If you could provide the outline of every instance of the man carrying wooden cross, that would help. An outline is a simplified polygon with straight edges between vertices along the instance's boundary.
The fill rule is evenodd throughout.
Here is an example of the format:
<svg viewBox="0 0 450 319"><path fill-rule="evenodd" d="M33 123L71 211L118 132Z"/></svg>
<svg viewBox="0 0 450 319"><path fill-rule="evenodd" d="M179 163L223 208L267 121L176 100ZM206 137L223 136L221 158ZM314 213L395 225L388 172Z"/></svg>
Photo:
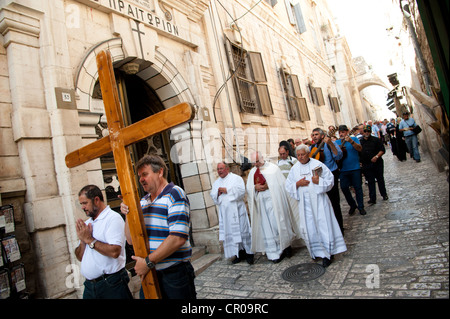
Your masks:
<svg viewBox="0 0 450 319"><path fill-rule="evenodd" d="M134 124L124 127L122 115L110 52L105 50L98 53L96 58L97 62L99 78L108 126L109 135L68 154L65 159L67 167L72 168L104 155L112 151L116 167L123 199L129 209L127 217L127 223L133 243L134 254L145 259L149 253L149 242L147 238L147 230L143 225L143 218L142 211L138 196L137 187L133 171L130 153L127 147L153 135L193 119L195 112L192 106L187 103L182 103L155 114ZM143 296L148 299L154 299L162 297L156 277L156 272L149 260L148 266L150 270L146 276L141 272ZM138 261L138 266L142 264ZM186 224L189 225L189 219Z"/></svg>
<svg viewBox="0 0 450 319"><path fill-rule="evenodd" d="M142 277L155 267L161 293L162 299L196 299L194 280L194 270L190 262L192 250L189 241L190 208L188 199L183 189L167 181L167 168L161 157L154 155L146 155L135 164L140 183L147 194L141 200L144 222L148 235L150 247L150 254L144 258L135 256L131 257L136 261L135 272ZM128 214L128 206L121 202L121 211L124 215ZM128 243L132 244L127 222L125 231ZM141 289L141 299L144 293Z"/></svg>

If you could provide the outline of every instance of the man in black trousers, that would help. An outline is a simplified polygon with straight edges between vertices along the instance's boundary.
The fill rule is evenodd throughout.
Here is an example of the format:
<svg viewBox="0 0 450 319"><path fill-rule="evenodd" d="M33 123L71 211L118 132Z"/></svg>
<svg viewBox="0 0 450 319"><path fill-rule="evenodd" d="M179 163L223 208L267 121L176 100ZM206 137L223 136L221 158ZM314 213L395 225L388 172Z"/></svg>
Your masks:
<svg viewBox="0 0 450 319"><path fill-rule="evenodd" d="M385 152L385 148L382 141L378 138L371 136L371 125L365 125L363 129L363 139L361 139L362 150L360 153L360 158L362 165L362 171L368 181L369 193L369 204L376 204L376 187L375 183L378 183L378 187L383 200L388 200L388 198L384 178L384 164L382 156Z"/></svg>

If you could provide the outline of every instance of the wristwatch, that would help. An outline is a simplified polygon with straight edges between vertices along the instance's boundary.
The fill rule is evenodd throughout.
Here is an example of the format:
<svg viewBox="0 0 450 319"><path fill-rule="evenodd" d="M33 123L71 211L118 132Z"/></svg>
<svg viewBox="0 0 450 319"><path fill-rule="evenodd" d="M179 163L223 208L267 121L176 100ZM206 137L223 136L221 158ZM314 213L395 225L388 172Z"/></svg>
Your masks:
<svg viewBox="0 0 450 319"><path fill-rule="evenodd" d="M90 248L93 249L94 249L95 244L97 241L95 238L89 245Z"/></svg>
<svg viewBox="0 0 450 319"><path fill-rule="evenodd" d="M149 260L149 259L148 255L146 258L145 256L145 260L148 268L151 269L155 267L155 264Z"/></svg>

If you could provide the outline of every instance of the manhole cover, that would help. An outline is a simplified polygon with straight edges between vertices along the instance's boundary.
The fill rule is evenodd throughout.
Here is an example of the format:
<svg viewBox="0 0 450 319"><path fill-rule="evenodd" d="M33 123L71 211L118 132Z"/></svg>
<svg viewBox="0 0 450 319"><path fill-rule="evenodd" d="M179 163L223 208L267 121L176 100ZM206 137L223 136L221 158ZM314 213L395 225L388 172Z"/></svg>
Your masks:
<svg viewBox="0 0 450 319"><path fill-rule="evenodd" d="M416 210L401 210L397 211L391 212L386 215L386 218L389 220L400 220L409 219L417 216L420 215L420 211Z"/></svg>
<svg viewBox="0 0 450 319"><path fill-rule="evenodd" d="M319 277L325 273L325 268L319 264L311 263L301 264L293 266L285 270L282 274L282 278L287 281L294 282L304 282L309 281L315 279Z"/></svg>

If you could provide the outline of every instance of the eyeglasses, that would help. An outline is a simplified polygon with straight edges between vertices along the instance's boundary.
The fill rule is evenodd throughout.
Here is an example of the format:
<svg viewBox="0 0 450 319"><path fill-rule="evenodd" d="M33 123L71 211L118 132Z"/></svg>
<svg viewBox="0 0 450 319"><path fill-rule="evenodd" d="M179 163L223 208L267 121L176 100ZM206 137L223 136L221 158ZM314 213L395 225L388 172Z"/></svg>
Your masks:
<svg viewBox="0 0 450 319"><path fill-rule="evenodd" d="M371 130L362 130L365 132L370 132L371 134Z"/></svg>

